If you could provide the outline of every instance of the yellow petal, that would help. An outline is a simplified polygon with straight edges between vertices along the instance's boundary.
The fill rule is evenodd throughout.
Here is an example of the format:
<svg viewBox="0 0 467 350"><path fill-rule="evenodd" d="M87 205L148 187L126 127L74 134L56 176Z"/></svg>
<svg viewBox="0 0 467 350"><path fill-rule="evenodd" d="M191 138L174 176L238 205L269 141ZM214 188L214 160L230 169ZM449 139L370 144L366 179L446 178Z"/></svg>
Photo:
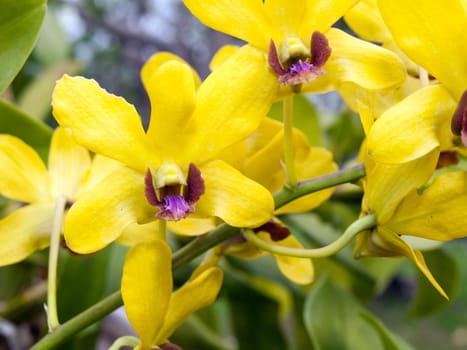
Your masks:
<svg viewBox="0 0 467 350"><path fill-rule="evenodd" d="M143 224L133 223L128 225L123 231L121 235L117 238L116 242L123 245L129 246L133 246L140 243L146 243L151 242L155 240L165 240L165 232L160 232L159 226L159 222L158 220Z"/></svg>
<svg viewBox="0 0 467 350"><path fill-rule="evenodd" d="M447 299L449 299L446 293L433 276L430 271L426 264L422 254L418 251L413 250L407 243L396 234L389 230L384 226L382 227L378 227L378 232L373 234L377 234L382 241L386 250L388 251L388 254L393 254L388 256L404 256L410 259L419 269L425 276L433 286L441 295Z"/></svg>
<svg viewBox="0 0 467 350"><path fill-rule="evenodd" d="M359 2L348 11L346 13L344 17L345 21L349 26L357 35L366 40L369 41L384 43L393 40L392 36L382 18L380 14L375 0L363 0Z"/></svg>
<svg viewBox="0 0 467 350"><path fill-rule="evenodd" d="M185 129L191 131L192 137L187 158L203 160L210 159L223 149L245 138L257 128L272 104L277 86L277 78L272 73L269 68L264 54L249 46L244 46L209 76L203 83L197 93L197 103L195 111Z"/></svg>
<svg viewBox="0 0 467 350"><path fill-rule="evenodd" d="M329 60L323 67L325 74L317 79L315 83L311 83L303 86L303 91L313 91L316 85L321 90L327 80L332 86L337 86L342 83L352 82L363 88L370 90L378 90L392 88L400 84L404 81L406 74L405 67L399 57L390 51L378 46L353 37L338 29L332 28L326 33L332 51Z"/></svg>
<svg viewBox="0 0 467 350"><path fill-rule="evenodd" d="M68 247L75 252L86 254L98 251L119 237L128 225L138 222L143 223L153 219L156 209L150 206L145 197L144 190L144 176L128 168L123 168L116 171L90 190L83 194L73 205L65 219L64 234Z"/></svg>
<svg viewBox="0 0 467 350"><path fill-rule="evenodd" d="M196 278L192 279L172 294L172 295L164 324L157 336L157 340L161 342L168 338L179 326L183 324L190 315L196 311L213 303L221 287L223 278L223 272L218 268L212 267L199 274Z"/></svg>
<svg viewBox="0 0 467 350"><path fill-rule="evenodd" d="M168 227L170 231L174 233L179 235L192 236L197 236L208 232L216 227L216 223L214 218L202 218L188 217L179 221L172 221L168 222Z"/></svg>
<svg viewBox="0 0 467 350"><path fill-rule="evenodd" d="M93 151L117 160L144 173L147 169L148 159L154 160L154 154L150 154L146 136L139 117L134 107L122 98L109 93L100 87L96 81L78 77L71 77L66 75L58 81L52 98L53 115L61 126L69 127L78 143Z"/></svg>
<svg viewBox="0 0 467 350"><path fill-rule="evenodd" d="M219 31L246 41L259 48L265 51L268 51L269 42L273 35L271 35L273 29L263 9L263 2L260 0L206 0L202 1L194 0L184 0L184 3L194 16L207 26Z"/></svg>
<svg viewBox="0 0 467 350"><path fill-rule="evenodd" d="M160 66L169 61L175 61L190 66L187 62L178 56L169 52L158 52L149 58L149 59L144 65L141 71L141 78L145 86L149 85L149 81L154 73ZM198 87L202 83L197 73L194 69L191 69L195 83L195 86Z"/></svg>
<svg viewBox="0 0 467 350"><path fill-rule="evenodd" d="M445 129L450 133L450 120L456 107L455 103L450 94L440 85L426 87L417 91L389 109L374 123L369 133L367 144L369 156L379 162L390 163L403 163L419 158L440 147L441 143L441 135ZM403 130L410 130L410 136L403 132Z"/></svg>
<svg viewBox="0 0 467 350"><path fill-rule="evenodd" d="M283 0L269 0L264 2L264 10L271 20L273 26L280 29L280 36L271 38L276 42L283 40L286 36L299 36L300 26L304 20L304 16L310 1L304 0L293 1ZM311 37L311 31L307 32L308 37L305 43L309 44Z"/></svg>
<svg viewBox="0 0 467 350"><path fill-rule="evenodd" d="M222 64L228 60L232 55L240 49L238 46L230 45L224 45L216 52L210 63L209 67L211 71L215 70L216 69Z"/></svg>
<svg viewBox="0 0 467 350"><path fill-rule="evenodd" d="M431 152L424 156L402 164L390 164L376 163L367 157L365 164L367 174L365 182L364 196L362 205L364 209L376 214L378 223L383 224L387 222L400 202L409 192L420 187L427 182L432 175L436 166L438 159L438 152Z"/></svg>
<svg viewBox="0 0 467 350"><path fill-rule="evenodd" d="M163 159L175 162L181 164L188 164L190 160L185 159L185 153L183 150L187 148L190 142L191 134L190 130L185 127L195 107L195 83L191 68L186 64L173 60L164 63L154 70L150 70L147 65L143 71L143 81L151 103L151 117L149 127L147 134L150 141ZM154 68L152 63L149 67Z"/></svg>
<svg viewBox="0 0 467 350"><path fill-rule="evenodd" d="M115 169L122 167L122 164L110 158L96 154L92 160L92 163L88 173L83 182L81 186L77 195L78 196L83 193L92 188L100 182L107 176L111 174Z"/></svg>
<svg viewBox="0 0 467 350"><path fill-rule="evenodd" d="M130 322L141 340L141 344L142 349L150 349L154 345L158 345L156 336L163 324L165 316L168 310L172 289L171 251L164 241L155 241L150 243L137 245L130 250L126 258L123 270L121 291L126 313Z"/></svg>
<svg viewBox="0 0 467 350"><path fill-rule="evenodd" d="M281 272L290 280L298 284L308 284L314 281L314 271L311 259L290 257L281 255L273 255ZM291 235L284 239L279 241L272 241L269 234L259 232L258 235L260 238L273 244L291 248L303 249L303 246Z"/></svg>
<svg viewBox="0 0 467 350"><path fill-rule="evenodd" d="M48 168L52 184L52 191L55 196L64 195L69 199L74 199L76 195L83 178L89 169L91 162L89 152L84 148L76 143L72 137L71 130L59 127L55 131L52 138L49 156Z"/></svg>
<svg viewBox="0 0 467 350"><path fill-rule="evenodd" d="M311 33L315 30L322 32L326 31L354 5L359 0L307 0L308 6L306 6L300 32L305 42L309 42L311 37Z"/></svg>
<svg viewBox="0 0 467 350"><path fill-rule="evenodd" d="M257 227L268 221L272 217L274 205L271 193L259 184L249 179L223 161L216 160L205 164L200 167L201 174L205 182L206 191L201 197L196 206L196 213L205 216L217 216L226 222L230 225L238 227Z"/></svg>
<svg viewBox="0 0 467 350"><path fill-rule="evenodd" d="M415 190L405 197L386 226L398 234L415 236L434 240L445 241L467 236L467 218L466 214L467 210L467 172L456 172L454 173L449 173L438 176L431 185L420 194Z"/></svg>
<svg viewBox="0 0 467 350"><path fill-rule="evenodd" d="M12 264L20 261L26 258L35 251L45 248L49 245L51 228L53 219L55 206L53 202L43 204L34 204L22 207L0 221L0 266Z"/></svg>
<svg viewBox="0 0 467 350"><path fill-rule="evenodd" d="M467 14L462 2L458 0L447 0L442 2L442 6L436 1L416 0L412 1L396 0L378 0L378 4L381 14L399 47L414 61L425 68L429 73L446 85L458 100L467 86L467 66L465 60L467 56L467 43L464 36L467 31Z"/></svg>
<svg viewBox="0 0 467 350"><path fill-rule="evenodd" d="M51 200L49 188L49 176L44 164L36 152L19 138L9 135L4 134L0 136L0 193L8 198L29 203Z"/></svg>

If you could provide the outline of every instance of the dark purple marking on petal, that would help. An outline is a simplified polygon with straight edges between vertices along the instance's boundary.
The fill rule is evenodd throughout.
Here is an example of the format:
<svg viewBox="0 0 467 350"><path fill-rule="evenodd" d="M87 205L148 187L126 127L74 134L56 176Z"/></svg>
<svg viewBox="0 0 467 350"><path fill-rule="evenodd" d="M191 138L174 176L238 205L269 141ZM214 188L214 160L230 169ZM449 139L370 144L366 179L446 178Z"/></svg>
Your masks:
<svg viewBox="0 0 467 350"><path fill-rule="evenodd" d="M459 159L457 152L453 151L442 151L440 154L436 168L438 169L458 164L460 160Z"/></svg>
<svg viewBox="0 0 467 350"><path fill-rule="evenodd" d="M197 202L201 196L205 191L205 186L203 178L202 178L200 170L192 163L190 163L188 172L187 181L186 195L185 196L186 200L189 204L193 204Z"/></svg>
<svg viewBox="0 0 467 350"><path fill-rule="evenodd" d="M329 45L328 39L325 36L325 35L318 31L314 31L312 35L311 42L311 63L316 67L323 67L329 58L331 54L331 48Z"/></svg>
<svg viewBox="0 0 467 350"><path fill-rule="evenodd" d="M460 100L452 119L451 124L451 129L454 135L460 135L462 134L462 130L465 129L467 120L467 89L463 94Z"/></svg>
<svg viewBox="0 0 467 350"><path fill-rule="evenodd" d="M160 210L156 215L157 218L170 221L177 221L182 219L186 217L194 211L194 206L186 201L184 197L180 195L170 195L164 197L161 203L157 205Z"/></svg>
<svg viewBox="0 0 467 350"><path fill-rule="evenodd" d="M271 39L270 43L268 55L268 60L269 64L272 68L278 75L282 75L286 73L286 72L281 65L278 57L276 47L273 41Z"/></svg>
<svg viewBox="0 0 467 350"><path fill-rule="evenodd" d="M265 232L269 233L270 236L273 241L280 241L288 237L291 233L288 227L284 225L278 221L274 220L271 220L261 226L254 229L253 231L256 233L261 232Z"/></svg>
<svg viewBox="0 0 467 350"><path fill-rule="evenodd" d="M148 201L151 205L156 206L160 204L160 203L157 198L156 192L154 187L152 179L152 175L149 169L148 169L146 174L145 177L145 194Z"/></svg>

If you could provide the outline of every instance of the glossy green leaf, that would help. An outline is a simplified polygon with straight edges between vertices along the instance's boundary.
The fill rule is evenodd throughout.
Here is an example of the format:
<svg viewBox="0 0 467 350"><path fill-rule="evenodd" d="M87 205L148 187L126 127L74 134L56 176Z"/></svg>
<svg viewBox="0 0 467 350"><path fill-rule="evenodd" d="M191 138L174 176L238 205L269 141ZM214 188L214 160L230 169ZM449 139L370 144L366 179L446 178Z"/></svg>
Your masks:
<svg viewBox="0 0 467 350"><path fill-rule="evenodd" d="M432 273L451 299L456 295L459 288L461 274L459 265L455 259L450 255L446 249L438 249L432 251L424 252L423 254L428 265ZM432 286L422 274L417 272L418 288L416 296L409 310L409 315L413 317L425 317L436 313L442 310L451 303L443 298Z"/></svg>
<svg viewBox="0 0 467 350"><path fill-rule="evenodd" d="M324 142L322 134L317 110L313 103L303 95L296 95L294 98L294 119L293 117L294 126L301 130L306 136L311 146L324 146ZM268 114L272 118L279 121L283 121L282 108L282 102L280 101L273 104Z"/></svg>
<svg viewBox="0 0 467 350"><path fill-rule="evenodd" d="M76 74L79 70L81 66L77 61L68 60L52 66L40 74L24 89L17 102L19 108L23 111L36 119L43 120L47 116L51 106L51 97L56 81L66 73L72 75Z"/></svg>
<svg viewBox="0 0 467 350"><path fill-rule="evenodd" d="M315 350L339 349L356 350L383 350L410 349L406 343L400 340L389 331L385 329L384 325L373 317L369 317L367 312L355 299L352 295L337 285L326 276L323 276L312 289L306 300L304 308L304 319L307 330Z"/></svg>
<svg viewBox="0 0 467 350"><path fill-rule="evenodd" d="M32 118L15 107L9 104L4 101L0 100L0 133L5 133L17 136L23 140L35 149L36 149L43 159L46 160L52 133L52 129L39 121Z"/></svg>
<svg viewBox="0 0 467 350"><path fill-rule="evenodd" d="M0 93L4 91L14 78L24 64L32 49L37 39L46 10L46 0L1 0L0 5Z"/></svg>

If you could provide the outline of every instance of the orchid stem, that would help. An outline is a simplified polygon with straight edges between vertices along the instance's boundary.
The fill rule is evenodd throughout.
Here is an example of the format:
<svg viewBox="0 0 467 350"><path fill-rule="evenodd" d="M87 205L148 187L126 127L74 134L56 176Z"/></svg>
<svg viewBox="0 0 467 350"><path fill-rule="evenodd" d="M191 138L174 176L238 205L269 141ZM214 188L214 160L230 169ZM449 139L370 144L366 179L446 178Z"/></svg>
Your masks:
<svg viewBox="0 0 467 350"><path fill-rule="evenodd" d="M92 306L61 325L51 333L46 335L29 350L49 350L56 347L83 329L95 322L101 319L122 305L121 291L117 291ZM365 176L365 171L363 163L352 168L341 170L337 172L299 183L295 189L285 188L277 192L274 196L276 209L290 202L295 199L310 193L351 181L355 181ZM172 265L174 270L188 263L211 248L233 237L239 233L239 229L223 224L204 236L199 236L173 254L172 261Z"/></svg>
<svg viewBox="0 0 467 350"><path fill-rule="evenodd" d="M57 196L53 223L52 227L49 254L48 271L47 303L47 317L49 332L51 332L60 325L58 317L56 298L57 272L57 268L59 251L60 239L66 202L66 196L62 195Z"/></svg>
<svg viewBox="0 0 467 350"><path fill-rule="evenodd" d="M263 250L273 254L301 258L324 258L335 254L341 250L349 244L357 234L365 230L372 228L377 224L376 218L372 213L359 219L352 223L340 237L328 245L323 247L312 249L305 249L291 248L269 243L261 239L251 229L244 230L243 234L246 239Z"/></svg>
<svg viewBox="0 0 467 350"><path fill-rule="evenodd" d="M284 134L284 158L288 184L289 188L294 188L297 184L297 180L295 170L295 154L293 140L293 103L294 105L293 95L284 98L283 103L283 112Z"/></svg>
<svg viewBox="0 0 467 350"><path fill-rule="evenodd" d="M140 342L139 339L133 336L122 336L115 340L115 342L107 349L110 350L118 350L123 347L129 347L134 348L139 345Z"/></svg>

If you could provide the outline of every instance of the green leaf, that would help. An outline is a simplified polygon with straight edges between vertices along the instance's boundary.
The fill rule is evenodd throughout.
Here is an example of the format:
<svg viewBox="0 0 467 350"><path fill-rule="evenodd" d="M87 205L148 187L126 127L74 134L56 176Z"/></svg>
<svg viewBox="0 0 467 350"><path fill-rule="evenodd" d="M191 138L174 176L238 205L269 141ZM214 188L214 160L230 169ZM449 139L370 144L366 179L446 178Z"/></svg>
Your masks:
<svg viewBox="0 0 467 350"><path fill-rule="evenodd" d="M337 285L326 276L323 276L316 284L306 299L304 310L304 317L305 325L315 350L339 349L356 350L406 350L411 349L405 342L396 337L378 320L361 306L352 295Z"/></svg>
<svg viewBox="0 0 467 350"><path fill-rule="evenodd" d="M432 273L451 299L456 295L459 288L460 277L461 277L459 265L455 259L444 249L439 249L422 253ZM450 302L442 297L427 280L424 275L417 271L418 289L417 294L409 310L409 315L413 317L425 317L439 312L449 305Z"/></svg>
<svg viewBox="0 0 467 350"><path fill-rule="evenodd" d="M311 146L324 146L324 141L321 132L322 128L320 127L318 115L316 107L312 103L312 102L303 95L296 95L294 98L294 126L304 132ZM282 111L282 101L273 104L268 114L272 118L281 121L283 120Z"/></svg>
<svg viewBox="0 0 467 350"><path fill-rule="evenodd" d="M57 64L69 58L70 54L70 46L65 34L57 19L56 13L53 9L49 8L44 20L37 43L34 49L33 56L46 66Z"/></svg>
<svg viewBox="0 0 467 350"><path fill-rule="evenodd" d="M47 69L38 76L24 89L17 102L19 108L23 111L36 119L44 120L48 113L51 107L51 98L56 81L66 73L70 74L74 74L79 70L81 65L76 61L68 60L54 65Z"/></svg>
<svg viewBox="0 0 467 350"><path fill-rule="evenodd" d="M1 0L0 5L0 93L4 91L8 86L22 67L30 53L38 36L39 32L46 10L46 0Z"/></svg>
<svg viewBox="0 0 467 350"><path fill-rule="evenodd" d="M331 139L331 146L330 148L337 162L341 163L350 157L354 156L358 152L364 136L362 128L359 119L356 114L348 110L342 113L333 125L329 128L328 132Z"/></svg>
<svg viewBox="0 0 467 350"><path fill-rule="evenodd" d="M9 104L4 101L0 100L0 133L5 133L17 136L27 143L32 147L37 150L40 156L45 160L48 152L52 132L51 128L40 122L32 118L15 107Z"/></svg>

